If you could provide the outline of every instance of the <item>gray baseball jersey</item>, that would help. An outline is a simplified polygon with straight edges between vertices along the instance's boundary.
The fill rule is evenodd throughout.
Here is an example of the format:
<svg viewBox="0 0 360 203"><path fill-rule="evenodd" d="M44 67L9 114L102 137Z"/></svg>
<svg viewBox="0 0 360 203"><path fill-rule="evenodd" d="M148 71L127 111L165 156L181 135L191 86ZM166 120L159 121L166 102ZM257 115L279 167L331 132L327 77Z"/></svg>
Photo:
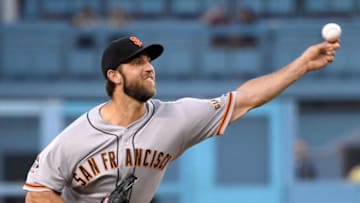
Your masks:
<svg viewBox="0 0 360 203"><path fill-rule="evenodd" d="M222 135L228 124L234 108L235 98L235 92L229 92L228 94L212 99L183 98L172 102L166 102L155 99L151 99L146 103L147 111L143 117L127 127L112 125L103 120L98 112L103 104L98 106L81 116L61 132L39 155L28 173L27 179L23 189L30 191L47 191L51 190L61 193L61 197L67 202L87 203L92 202L98 202L115 188L116 182L127 176L135 169L135 174L138 178L134 185L130 201L132 203L139 203L150 202L163 177L168 164L182 154L185 150L199 142L214 135Z"/></svg>

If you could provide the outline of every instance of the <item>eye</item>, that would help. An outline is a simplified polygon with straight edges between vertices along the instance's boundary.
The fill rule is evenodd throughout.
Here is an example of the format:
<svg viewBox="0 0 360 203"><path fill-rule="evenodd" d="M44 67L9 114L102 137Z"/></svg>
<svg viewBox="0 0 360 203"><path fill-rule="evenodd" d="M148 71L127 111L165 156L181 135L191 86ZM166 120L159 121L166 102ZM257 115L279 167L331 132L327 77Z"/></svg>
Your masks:
<svg viewBox="0 0 360 203"><path fill-rule="evenodd" d="M140 65L144 64L144 60L141 58L137 58L133 60L132 63L134 65Z"/></svg>

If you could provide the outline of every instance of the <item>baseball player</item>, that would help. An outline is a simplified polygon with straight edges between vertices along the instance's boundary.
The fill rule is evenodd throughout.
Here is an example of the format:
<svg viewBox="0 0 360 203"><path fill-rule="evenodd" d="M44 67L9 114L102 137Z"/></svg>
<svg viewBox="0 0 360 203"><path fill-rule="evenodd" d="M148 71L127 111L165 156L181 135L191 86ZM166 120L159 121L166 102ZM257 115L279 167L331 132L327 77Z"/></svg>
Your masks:
<svg viewBox="0 0 360 203"><path fill-rule="evenodd" d="M107 81L106 90L110 100L95 107L88 112L82 115L67 127L44 149L39 154L29 172L23 188L27 191L26 202L56 203L61 202L77 203L106 202L122 202L141 203L150 202L170 163L177 158L188 148L210 137L223 134L228 125L243 116L252 109L269 101L278 95L286 88L309 72L323 68L334 60L335 52L340 45L338 41L332 43L324 42L311 46L298 58L285 67L275 72L247 81L237 89L215 98L208 99L184 98L175 101L167 102L152 98L156 93L155 70L150 62L162 54L164 48L159 43L146 46L137 38L133 36L128 36L111 42L104 51L102 57L102 72Z"/></svg>

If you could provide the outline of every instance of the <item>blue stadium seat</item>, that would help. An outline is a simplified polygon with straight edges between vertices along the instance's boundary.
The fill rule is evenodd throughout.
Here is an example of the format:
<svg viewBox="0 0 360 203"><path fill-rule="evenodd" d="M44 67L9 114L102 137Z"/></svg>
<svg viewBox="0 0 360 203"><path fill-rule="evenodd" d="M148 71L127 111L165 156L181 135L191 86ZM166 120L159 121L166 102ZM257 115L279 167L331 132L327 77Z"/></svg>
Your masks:
<svg viewBox="0 0 360 203"><path fill-rule="evenodd" d="M125 13L129 14L135 11L136 11L136 3L135 5L134 0L108 0L107 6L106 10L110 11L114 8L116 8L118 7L124 10L125 12Z"/></svg>
<svg viewBox="0 0 360 203"><path fill-rule="evenodd" d="M70 35L71 37L69 43L67 54L67 64L68 62L67 72L68 76L73 77L91 77L98 76L100 68L101 53L100 46L100 37L95 30L77 30Z"/></svg>
<svg viewBox="0 0 360 203"><path fill-rule="evenodd" d="M102 5L101 6L102 2L98 0L72 0L68 2L69 7L70 11L70 12L74 14L78 12L87 5L91 7L96 14L100 14L101 9ZM57 0L52 0L55 1Z"/></svg>
<svg viewBox="0 0 360 203"><path fill-rule="evenodd" d="M345 15L347 11L348 12L350 12L346 14L353 12L356 7L356 2L352 0L334 0L330 1L326 0L318 0L314 1L306 1L305 8L308 12L316 14L317 12L324 13L339 12L343 12Z"/></svg>
<svg viewBox="0 0 360 203"><path fill-rule="evenodd" d="M180 0L174 0L172 6L173 6L172 9L175 15L180 14L191 14L202 13L203 11L203 3L202 1L194 0L186 0L188 1Z"/></svg>
<svg viewBox="0 0 360 203"><path fill-rule="evenodd" d="M237 49L230 52L227 57L228 58L227 63L230 69L230 73L228 74L236 74L240 76L253 76L260 75L262 72L262 62L261 53L259 49L257 48L244 48L240 49Z"/></svg>
<svg viewBox="0 0 360 203"><path fill-rule="evenodd" d="M52 16L64 16L70 12L69 7L69 2L67 1L49 0L42 2L42 9L45 14L45 15Z"/></svg>
<svg viewBox="0 0 360 203"><path fill-rule="evenodd" d="M40 5L37 0L30 0L28 1L24 1L25 3L24 9L26 14L39 15L40 13L44 15L43 17L52 18L62 18L71 16L79 12L86 5L90 6L94 11L97 15L101 13L102 6L102 2L98 0L65 0L61 1L55 0L51 0L41 1Z"/></svg>
<svg viewBox="0 0 360 203"><path fill-rule="evenodd" d="M99 75L100 73L100 56L102 55L94 50L81 50L73 49L68 51L68 67L67 74L71 77L95 77Z"/></svg>
<svg viewBox="0 0 360 203"><path fill-rule="evenodd" d="M57 76L62 68L64 56L63 43L62 39L66 36L66 34L60 25L60 27L45 25L16 25L5 28L2 35L3 39L2 47L3 51L2 72L3 76L16 77L40 77Z"/></svg>
<svg viewBox="0 0 360 203"><path fill-rule="evenodd" d="M352 0L332 0L331 3L331 7L332 11L339 12L344 12L349 14L355 11L356 6L356 1Z"/></svg>
<svg viewBox="0 0 360 203"><path fill-rule="evenodd" d="M305 10L310 13L324 12L328 12L330 10L330 6L331 2L327 0L318 0L314 1L310 0L305 2Z"/></svg>
<svg viewBox="0 0 360 203"><path fill-rule="evenodd" d="M203 75L208 76L213 76L224 75L229 72L229 67L225 66L227 59L227 55L225 49L219 48L220 49L215 49L212 47L205 47L201 50L200 55L201 53L200 58L201 63L200 64L202 72Z"/></svg>
<svg viewBox="0 0 360 203"><path fill-rule="evenodd" d="M240 7L240 5L243 6L250 8L256 13L261 13L265 11L265 8L263 0L237 0L237 3Z"/></svg>
<svg viewBox="0 0 360 203"><path fill-rule="evenodd" d="M164 33L156 35L156 39L150 40L161 43L164 47L165 51L159 60L154 63L160 67L156 70L160 74L176 76L188 76L193 74L196 68L194 63L196 59L196 49L197 47L193 40L195 36L193 30L189 29L186 31L182 29L171 28L169 24L168 30ZM173 34L176 33L176 35Z"/></svg>
<svg viewBox="0 0 360 203"><path fill-rule="evenodd" d="M133 0L109 0L108 3L108 8L106 9L110 10L115 7L119 7L123 9L125 12L132 13L136 11L137 9L137 7Z"/></svg>
<svg viewBox="0 0 360 203"><path fill-rule="evenodd" d="M156 69L160 76L162 74L176 77L177 76L191 76L191 75L194 71L195 67L194 66L194 55L186 49L179 50L167 49L167 50L160 59L156 60L154 64L155 66L159 66L160 67Z"/></svg>
<svg viewBox="0 0 360 203"><path fill-rule="evenodd" d="M160 15L164 14L165 10L165 0L150 0L152 1L146 0L138 0L138 6L136 7L137 11L138 11L145 15Z"/></svg>
<svg viewBox="0 0 360 203"><path fill-rule="evenodd" d="M36 0L26 0L28 1L23 1L23 14L25 19L33 19L38 17L39 13L38 1Z"/></svg>
<svg viewBox="0 0 360 203"><path fill-rule="evenodd" d="M293 14L295 10L294 0L269 0L268 3L268 12L272 14Z"/></svg>
<svg viewBox="0 0 360 203"><path fill-rule="evenodd" d="M218 1L219 0L201 0L202 8L203 6L203 11L205 11L213 7Z"/></svg>

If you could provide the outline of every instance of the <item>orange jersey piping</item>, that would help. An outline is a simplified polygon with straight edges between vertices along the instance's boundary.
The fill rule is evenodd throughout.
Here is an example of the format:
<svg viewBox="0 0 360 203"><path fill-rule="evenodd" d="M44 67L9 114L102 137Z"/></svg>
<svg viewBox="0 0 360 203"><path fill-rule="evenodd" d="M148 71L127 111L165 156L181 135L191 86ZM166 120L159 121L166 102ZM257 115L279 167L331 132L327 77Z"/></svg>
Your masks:
<svg viewBox="0 0 360 203"><path fill-rule="evenodd" d="M23 187L25 189L32 191L52 191L51 189L45 186L39 184L35 184L25 183Z"/></svg>
<svg viewBox="0 0 360 203"><path fill-rule="evenodd" d="M232 106L233 100L233 94L231 91L229 94L229 98L227 104L224 115L221 120L220 123L220 124L216 131L216 135L221 135L223 132L228 115L229 117L230 110Z"/></svg>

